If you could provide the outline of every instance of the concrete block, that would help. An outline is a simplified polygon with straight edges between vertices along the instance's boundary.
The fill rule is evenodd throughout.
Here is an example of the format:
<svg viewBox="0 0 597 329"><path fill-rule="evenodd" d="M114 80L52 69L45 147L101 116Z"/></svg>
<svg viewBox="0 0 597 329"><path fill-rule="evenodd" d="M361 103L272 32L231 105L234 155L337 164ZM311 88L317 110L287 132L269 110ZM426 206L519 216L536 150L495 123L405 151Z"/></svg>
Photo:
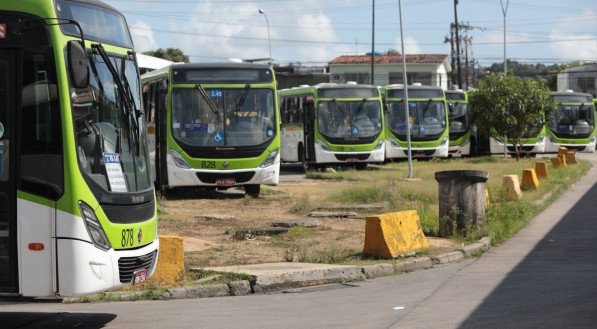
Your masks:
<svg viewBox="0 0 597 329"><path fill-rule="evenodd" d="M367 279L371 279L379 277L387 276L395 272L394 267L392 264L377 264L375 265L365 266L361 269L363 269L363 273Z"/></svg>
<svg viewBox="0 0 597 329"><path fill-rule="evenodd" d="M313 211L315 212L311 212L307 215L310 217L325 218L354 218L358 216L359 215L355 212L343 211L331 212L317 211Z"/></svg>
<svg viewBox="0 0 597 329"><path fill-rule="evenodd" d="M394 264L394 271L399 273L403 273L423 269L427 269L433 267L433 261L428 257L420 257L411 259L401 262Z"/></svg>
<svg viewBox="0 0 597 329"><path fill-rule="evenodd" d="M560 162L562 167L567 167L566 155L564 154L558 154L558 156L557 156L560 160Z"/></svg>
<svg viewBox="0 0 597 329"><path fill-rule="evenodd" d="M220 297L230 296L230 290L227 284L215 284L213 285L207 285L191 287L174 288L168 290L171 299L188 299L197 298Z"/></svg>
<svg viewBox="0 0 597 329"><path fill-rule="evenodd" d="M482 243L485 247L486 251L487 250L491 247L491 239L488 237L482 237L478 242Z"/></svg>
<svg viewBox="0 0 597 329"><path fill-rule="evenodd" d="M522 193L517 175L504 175L502 178L502 188L505 194L505 198L510 201L518 200L522 197Z"/></svg>
<svg viewBox="0 0 597 329"><path fill-rule="evenodd" d="M243 240L257 236L271 236L283 234L287 233L289 229L288 227L266 227L262 228L242 228L235 231L233 238L237 240Z"/></svg>
<svg viewBox="0 0 597 329"><path fill-rule="evenodd" d="M439 264L445 264L458 262L464 259L464 255L462 252L458 251L453 251L455 252L452 252L441 254L435 257L436 262Z"/></svg>
<svg viewBox="0 0 597 329"><path fill-rule="evenodd" d="M428 243L423 233L418 214L415 210L405 211L366 217L365 240L363 254L367 256L386 258L391 258L415 252L429 249Z"/></svg>
<svg viewBox="0 0 597 329"><path fill-rule="evenodd" d="M465 256L469 257L473 255L486 250L485 244L484 244L480 242L476 242L471 244L465 245L461 249Z"/></svg>
<svg viewBox="0 0 597 329"><path fill-rule="evenodd" d="M539 183L535 169L524 169L523 171L521 187L522 190L530 190L534 189L535 190L539 188Z"/></svg>
<svg viewBox="0 0 597 329"><path fill-rule="evenodd" d="M556 157L551 159L552 166L555 168L561 167L561 161L559 157Z"/></svg>
<svg viewBox="0 0 597 329"><path fill-rule="evenodd" d="M566 155L568 151L566 147L559 147L558 151L558 155Z"/></svg>
<svg viewBox="0 0 597 329"><path fill-rule="evenodd" d="M568 151L568 153L566 155L566 162L569 164L577 164L576 156L576 152L574 151Z"/></svg>
<svg viewBox="0 0 597 329"><path fill-rule="evenodd" d="M184 257L183 238L176 236L159 236L159 241L160 245L156 269L153 276L145 283L149 285L152 284L158 286L179 286L183 284L185 278Z"/></svg>
<svg viewBox="0 0 597 329"><path fill-rule="evenodd" d="M539 178L548 178L547 165L544 161L537 161L535 165L535 170L538 177Z"/></svg>
<svg viewBox="0 0 597 329"><path fill-rule="evenodd" d="M252 293L250 281L246 280L242 280L238 281L233 281L228 283L228 286L230 290L230 294L234 296L242 296L249 295Z"/></svg>

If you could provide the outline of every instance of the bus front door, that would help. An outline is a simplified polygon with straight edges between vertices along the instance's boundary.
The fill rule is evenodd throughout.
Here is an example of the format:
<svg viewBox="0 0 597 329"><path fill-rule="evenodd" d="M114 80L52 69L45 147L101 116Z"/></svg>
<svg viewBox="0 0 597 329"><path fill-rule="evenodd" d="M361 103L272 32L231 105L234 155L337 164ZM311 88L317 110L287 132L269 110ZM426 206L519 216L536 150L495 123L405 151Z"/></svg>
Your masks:
<svg viewBox="0 0 597 329"><path fill-rule="evenodd" d="M315 116L315 108L313 100L305 102L304 115L304 125L303 129L304 133L304 138L305 158L308 163L315 163L316 159L315 158L315 128L314 124Z"/></svg>
<svg viewBox="0 0 597 329"><path fill-rule="evenodd" d="M0 293L9 294L18 293L17 253L16 222L16 187L14 154L15 156L15 133L14 128L15 113L15 88L17 80L15 74L15 50L0 50Z"/></svg>

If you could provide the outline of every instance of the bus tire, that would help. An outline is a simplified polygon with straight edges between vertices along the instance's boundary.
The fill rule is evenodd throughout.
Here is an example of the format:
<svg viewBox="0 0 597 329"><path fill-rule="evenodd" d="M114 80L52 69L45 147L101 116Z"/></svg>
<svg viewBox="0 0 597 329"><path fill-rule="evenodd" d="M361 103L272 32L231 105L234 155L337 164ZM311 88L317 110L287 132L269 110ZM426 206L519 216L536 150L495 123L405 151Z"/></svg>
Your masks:
<svg viewBox="0 0 597 329"><path fill-rule="evenodd" d="M246 185L244 186L245 192L245 194L253 198L258 198L260 194L260 186L259 184L256 184L252 185Z"/></svg>

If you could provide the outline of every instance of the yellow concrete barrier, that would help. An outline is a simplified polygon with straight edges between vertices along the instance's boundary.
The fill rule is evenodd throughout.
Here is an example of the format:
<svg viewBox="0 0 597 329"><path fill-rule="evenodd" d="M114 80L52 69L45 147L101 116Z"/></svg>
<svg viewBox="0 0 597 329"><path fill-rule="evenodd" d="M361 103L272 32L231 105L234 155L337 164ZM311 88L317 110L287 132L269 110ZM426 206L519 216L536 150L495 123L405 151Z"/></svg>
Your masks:
<svg viewBox="0 0 597 329"><path fill-rule="evenodd" d="M548 177L547 168L547 164L543 161L537 161L535 165L535 170L538 177L539 178L546 178Z"/></svg>
<svg viewBox="0 0 597 329"><path fill-rule="evenodd" d="M563 167L567 167L566 155L564 154L558 154L558 158L560 159L561 166Z"/></svg>
<svg viewBox="0 0 597 329"><path fill-rule="evenodd" d="M552 165L555 168L561 167L561 161L559 157L556 157L551 159Z"/></svg>
<svg viewBox="0 0 597 329"><path fill-rule="evenodd" d="M183 238L176 236L159 236L159 243L160 243L157 266L153 276L148 280L146 284L160 286L178 286L183 284L185 278L184 257Z"/></svg>
<svg viewBox="0 0 597 329"><path fill-rule="evenodd" d="M415 252L429 249L428 243L423 233L418 214L415 210L390 213L366 217L365 240L363 255L384 258L391 258Z"/></svg>
<svg viewBox="0 0 597 329"><path fill-rule="evenodd" d="M566 155L568 151L566 147L559 147L558 151L558 155L563 154L561 155Z"/></svg>
<svg viewBox="0 0 597 329"><path fill-rule="evenodd" d="M517 175L504 175L502 178L502 189L504 190L505 198L510 201L519 200L522 196L522 192L520 188L520 184Z"/></svg>
<svg viewBox="0 0 597 329"><path fill-rule="evenodd" d="M537 189L539 188L539 182L536 174L535 169L524 169L523 172L522 181L521 186L522 190L526 190Z"/></svg>
<svg viewBox="0 0 597 329"><path fill-rule="evenodd" d="M575 157L576 152L574 151L568 151L568 153L566 155L566 162L569 164L577 164L576 155Z"/></svg>

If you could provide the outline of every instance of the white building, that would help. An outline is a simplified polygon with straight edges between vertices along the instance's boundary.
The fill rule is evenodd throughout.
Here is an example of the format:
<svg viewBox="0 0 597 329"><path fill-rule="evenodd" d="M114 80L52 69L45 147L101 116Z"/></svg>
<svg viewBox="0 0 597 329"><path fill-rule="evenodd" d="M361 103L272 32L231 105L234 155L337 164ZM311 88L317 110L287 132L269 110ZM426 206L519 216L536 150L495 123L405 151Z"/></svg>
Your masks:
<svg viewBox="0 0 597 329"><path fill-rule="evenodd" d="M142 74L165 67L173 63L173 62L163 59L138 53L136 54L140 73Z"/></svg>
<svg viewBox="0 0 597 329"><path fill-rule="evenodd" d="M591 64L567 69L557 74L557 87L558 91L563 91L569 89L579 92L584 92L592 94L593 97L597 97L596 84L597 86L597 64Z"/></svg>
<svg viewBox="0 0 597 329"><path fill-rule="evenodd" d="M417 82L427 86L438 86L448 90L448 74L452 71L449 60L448 55L436 54L406 54L407 75L408 83L411 84ZM344 83L348 81L353 81L364 84L371 84L371 55L345 55L332 60L329 64L329 69L331 77L329 82ZM399 84L403 83L403 67L401 55L375 55L374 76L374 84L381 86L392 84Z"/></svg>

